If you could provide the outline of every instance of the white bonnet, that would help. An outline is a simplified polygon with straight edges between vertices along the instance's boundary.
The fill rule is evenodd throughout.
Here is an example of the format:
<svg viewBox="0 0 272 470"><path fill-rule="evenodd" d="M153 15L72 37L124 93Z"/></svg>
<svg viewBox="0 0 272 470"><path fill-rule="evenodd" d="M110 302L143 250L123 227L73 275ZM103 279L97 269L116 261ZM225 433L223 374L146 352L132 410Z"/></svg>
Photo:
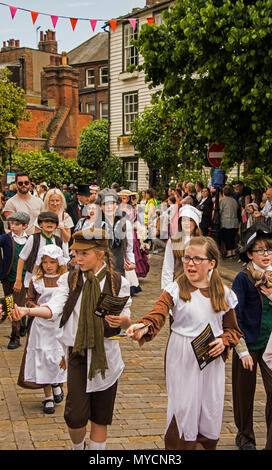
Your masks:
<svg viewBox="0 0 272 470"><path fill-rule="evenodd" d="M57 259L60 266L65 265L67 265L67 260L64 256L63 254L63 250L61 248L54 244L50 244L44 246L39 250L36 262L37 265L40 265L42 261L42 257L44 256L48 256L54 259Z"/></svg>
<svg viewBox="0 0 272 470"><path fill-rule="evenodd" d="M193 219L198 227L201 221L202 215L201 211L200 211L195 207L187 204L180 208L179 213L179 217L188 217L191 219Z"/></svg>

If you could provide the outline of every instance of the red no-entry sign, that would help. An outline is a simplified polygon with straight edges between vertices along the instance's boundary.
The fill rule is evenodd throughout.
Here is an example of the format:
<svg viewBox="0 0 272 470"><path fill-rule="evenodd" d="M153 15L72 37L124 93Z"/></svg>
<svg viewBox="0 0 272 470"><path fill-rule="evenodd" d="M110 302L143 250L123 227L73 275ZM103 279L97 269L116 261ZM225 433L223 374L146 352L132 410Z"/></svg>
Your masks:
<svg viewBox="0 0 272 470"><path fill-rule="evenodd" d="M220 143L218 144L213 144L209 147L208 152L208 160L211 165L216 168L219 168L221 164L224 152L225 146L225 144L224 143Z"/></svg>

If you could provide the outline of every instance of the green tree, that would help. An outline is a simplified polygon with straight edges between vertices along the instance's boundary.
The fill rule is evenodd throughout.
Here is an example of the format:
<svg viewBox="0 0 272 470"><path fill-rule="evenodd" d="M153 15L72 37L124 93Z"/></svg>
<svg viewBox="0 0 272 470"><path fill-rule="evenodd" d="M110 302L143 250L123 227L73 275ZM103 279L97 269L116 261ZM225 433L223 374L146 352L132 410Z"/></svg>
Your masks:
<svg viewBox="0 0 272 470"><path fill-rule="evenodd" d="M17 151L13 156L13 166L18 169L20 169L28 173L31 180L38 183L45 180L48 184L52 183L58 185L65 183L72 183L76 185L82 183L93 183L95 180L95 172L80 166L76 160L66 159L55 152L49 152L43 151L22 153L24 152Z"/></svg>
<svg viewBox="0 0 272 470"><path fill-rule="evenodd" d="M10 132L15 136L20 120L24 120L28 119L28 115L26 111L26 104L24 91L9 80L10 72L7 68L0 70L0 150L2 158L2 165L5 161L5 157L7 156L7 150L4 139Z"/></svg>
<svg viewBox="0 0 272 470"><path fill-rule="evenodd" d="M163 85L162 93L158 93L174 113L178 109L182 132L180 154L186 156L194 156L195 150L204 156L207 151L207 146L214 142L225 142L226 146L224 164L226 168L246 160L248 172L260 161L263 168L271 169L272 133L272 19L271 14L272 0L178 0L165 15L165 23L160 26L143 24L136 46L145 60L140 67L144 72L151 89L159 85Z"/></svg>

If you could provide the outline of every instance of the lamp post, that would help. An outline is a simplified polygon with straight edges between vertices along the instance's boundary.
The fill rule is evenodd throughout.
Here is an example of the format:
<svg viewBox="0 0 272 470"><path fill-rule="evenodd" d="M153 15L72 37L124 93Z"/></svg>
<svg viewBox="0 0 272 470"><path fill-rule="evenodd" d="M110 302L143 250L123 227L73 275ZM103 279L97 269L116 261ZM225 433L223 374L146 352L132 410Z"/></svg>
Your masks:
<svg viewBox="0 0 272 470"><path fill-rule="evenodd" d="M12 153L16 142L16 138L11 134L11 131L7 137L5 137L5 141L7 145L9 152L9 170L11 173L12 161Z"/></svg>

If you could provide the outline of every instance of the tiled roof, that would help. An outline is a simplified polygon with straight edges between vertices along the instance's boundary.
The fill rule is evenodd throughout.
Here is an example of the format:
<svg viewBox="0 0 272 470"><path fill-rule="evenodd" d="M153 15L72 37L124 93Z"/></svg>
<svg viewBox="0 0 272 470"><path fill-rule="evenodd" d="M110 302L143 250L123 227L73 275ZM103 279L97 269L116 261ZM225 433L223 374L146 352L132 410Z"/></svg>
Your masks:
<svg viewBox="0 0 272 470"><path fill-rule="evenodd" d="M101 33L96 34L86 41L67 53L68 61L69 65L76 64L108 60L108 33Z"/></svg>

